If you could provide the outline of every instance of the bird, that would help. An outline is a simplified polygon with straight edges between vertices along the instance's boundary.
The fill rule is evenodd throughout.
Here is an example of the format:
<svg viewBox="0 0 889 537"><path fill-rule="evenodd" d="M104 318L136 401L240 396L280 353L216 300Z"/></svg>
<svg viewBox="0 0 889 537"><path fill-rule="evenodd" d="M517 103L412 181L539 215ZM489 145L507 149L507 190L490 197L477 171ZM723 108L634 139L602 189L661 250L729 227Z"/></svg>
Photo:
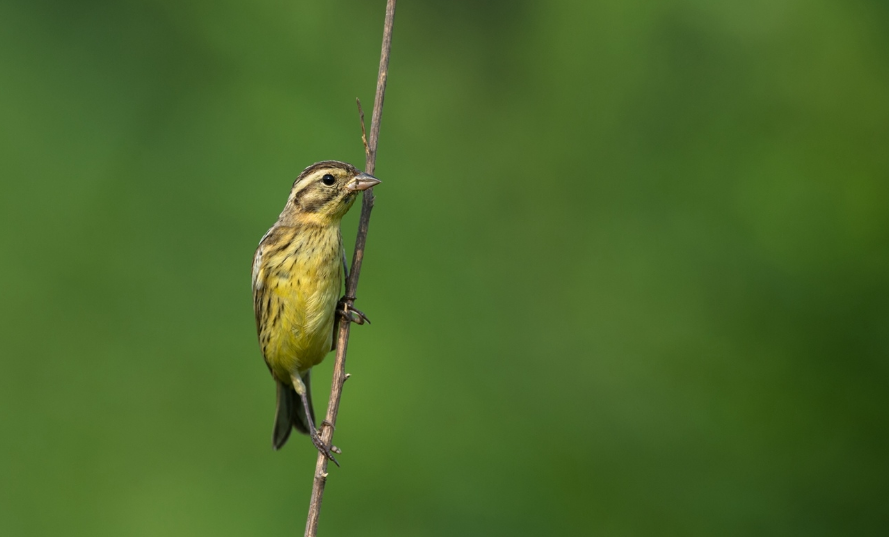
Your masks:
<svg viewBox="0 0 889 537"><path fill-rule="evenodd" d="M273 449L278 450L286 443L293 429L310 436L317 449L333 462L338 463L317 432L311 398L310 372L335 346L335 331L340 318L363 324L367 316L350 306L352 300L339 299L346 270L340 227L341 220L354 203L359 193L380 183L378 179L345 162L329 160L316 163L306 168L293 183L286 203L277 220L261 239L254 255L252 269L253 302L260 350L277 387L276 409L272 439Z"/></svg>

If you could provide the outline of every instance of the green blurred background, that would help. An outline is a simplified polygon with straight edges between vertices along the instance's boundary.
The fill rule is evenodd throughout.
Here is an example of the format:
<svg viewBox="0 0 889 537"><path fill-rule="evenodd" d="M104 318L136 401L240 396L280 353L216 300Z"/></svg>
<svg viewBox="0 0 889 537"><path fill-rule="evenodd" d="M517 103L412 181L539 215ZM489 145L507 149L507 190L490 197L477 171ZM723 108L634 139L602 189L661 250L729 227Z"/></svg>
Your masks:
<svg viewBox="0 0 889 537"><path fill-rule="evenodd" d="M381 179L357 304L374 322L354 329L338 432L343 468L331 468L320 531L328 536L577 535L642 536L887 535L889 526L889 3L853 0L470 2L401 1L399 7L377 170ZM257 346L248 276L254 247L280 211L293 178L311 162L333 158L363 164L354 97L371 109L385 2L360 0L227 2L151 0L66 2L13 0L0 3L0 291L0 535L181 536L302 535L316 457L309 440L296 437L278 454L269 447L275 392ZM316 406L325 407L333 355L315 372ZM351 244L356 210L344 223Z"/></svg>

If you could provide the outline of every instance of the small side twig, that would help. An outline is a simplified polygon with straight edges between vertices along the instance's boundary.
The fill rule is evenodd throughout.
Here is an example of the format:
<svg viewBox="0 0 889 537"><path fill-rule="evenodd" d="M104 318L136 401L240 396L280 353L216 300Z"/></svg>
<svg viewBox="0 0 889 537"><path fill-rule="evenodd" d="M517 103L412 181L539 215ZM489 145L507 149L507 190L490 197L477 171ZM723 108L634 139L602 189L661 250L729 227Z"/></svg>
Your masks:
<svg viewBox="0 0 889 537"><path fill-rule="evenodd" d="M359 113L361 129L362 133L362 140L365 151L366 159L370 157L370 150L367 139L366 135L365 122L364 112L361 104L360 99L356 98L356 101Z"/></svg>
<svg viewBox="0 0 889 537"><path fill-rule="evenodd" d="M362 135L366 156L365 173L374 174L376 156L385 91L386 87L396 0L387 0L381 56L369 139L364 128L364 115L359 100L358 104L362 127ZM332 442L343 386L349 375L345 371L345 363L351 324L344 318L339 326L331 391L325 421L328 426L323 427L321 435L324 443L329 446ZM364 253L371 211L374 205L373 188L363 191L362 207L351 268L348 272L345 296L350 307L356 294ZM327 475L328 458L319 452L317 461L305 533L305 537L316 537L318 521Z"/></svg>

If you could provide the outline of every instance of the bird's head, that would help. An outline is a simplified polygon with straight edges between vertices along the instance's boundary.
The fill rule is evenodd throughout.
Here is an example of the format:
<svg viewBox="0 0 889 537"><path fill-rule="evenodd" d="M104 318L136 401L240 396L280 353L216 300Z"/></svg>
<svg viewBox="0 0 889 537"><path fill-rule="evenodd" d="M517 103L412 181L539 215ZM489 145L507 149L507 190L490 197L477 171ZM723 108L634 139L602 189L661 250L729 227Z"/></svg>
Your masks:
<svg viewBox="0 0 889 537"><path fill-rule="evenodd" d="M294 182L287 204L281 215L281 220L288 220L294 223L302 221L323 224L337 224L354 203L358 193L381 182L372 176L359 171L353 166L347 163L336 161L324 161L312 165L305 169Z"/></svg>

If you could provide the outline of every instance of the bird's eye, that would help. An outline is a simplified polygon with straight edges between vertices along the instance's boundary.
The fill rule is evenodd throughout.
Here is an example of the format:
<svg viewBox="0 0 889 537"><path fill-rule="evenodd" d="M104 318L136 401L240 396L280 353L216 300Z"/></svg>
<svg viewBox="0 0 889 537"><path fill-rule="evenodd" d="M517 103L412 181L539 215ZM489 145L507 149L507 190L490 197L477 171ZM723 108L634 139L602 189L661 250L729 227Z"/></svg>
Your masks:
<svg viewBox="0 0 889 537"><path fill-rule="evenodd" d="M335 183L335 179L333 175L329 174L325 174L322 179L322 181L325 185L330 186L334 184Z"/></svg>

